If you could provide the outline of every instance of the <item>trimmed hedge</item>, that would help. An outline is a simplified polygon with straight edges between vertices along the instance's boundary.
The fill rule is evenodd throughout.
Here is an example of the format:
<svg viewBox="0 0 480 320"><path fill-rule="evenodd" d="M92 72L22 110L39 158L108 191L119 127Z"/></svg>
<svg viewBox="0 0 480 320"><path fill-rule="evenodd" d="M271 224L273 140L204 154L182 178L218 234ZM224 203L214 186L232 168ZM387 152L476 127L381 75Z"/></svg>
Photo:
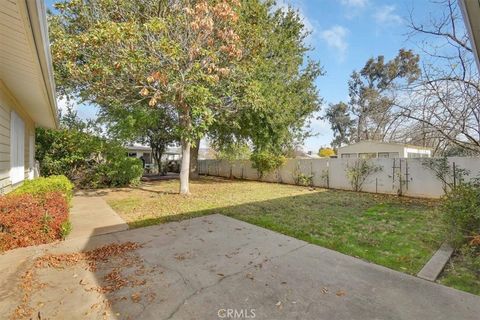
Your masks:
<svg viewBox="0 0 480 320"><path fill-rule="evenodd" d="M71 228L68 219L68 212L69 208L65 197L60 192L43 192L39 197L39 193L33 194L11 194L0 197L0 251L9 250L15 248L48 243L58 239L62 239L67 235Z"/></svg>
<svg viewBox="0 0 480 320"><path fill-rule="evenodd" d="M45 194L55 192L62 194L65 198L69 204L73 196L73 191L74 185L70 182L68 178L62 175L56 175L54 176L44 177L40 177L36 179L30 180L26 180L21 186L14 190L11 194L20 195L27 194L31 195L35 197L43 197Z"/></svg>

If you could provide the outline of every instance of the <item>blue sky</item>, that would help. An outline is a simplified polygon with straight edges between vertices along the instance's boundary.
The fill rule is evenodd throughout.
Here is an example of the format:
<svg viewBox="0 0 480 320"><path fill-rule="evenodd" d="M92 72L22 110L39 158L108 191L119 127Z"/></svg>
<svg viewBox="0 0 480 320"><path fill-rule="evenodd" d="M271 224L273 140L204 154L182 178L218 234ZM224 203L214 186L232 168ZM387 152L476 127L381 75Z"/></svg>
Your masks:
<svg viewBox="0 0 480 320"><path fill-rule="evenodd" d="M330 103L348 100L348 90L347 83L352 71L360 69L370 57L383 55L388 59L393 58L401 47L415 49L414 44L408 40L406 35L408 29L405 23L411 9L420 22L427 20L430 14L435 15L438 8L426 0L406 0L402 1L374 0L280 0L277 5L282 6L290 5L297 9L303 20L305 25L312 33L306 41L314 48L310 55L313 59L320 61L326 71L326 75L318 79L316 84L324 101L323 110ZM316 135L305 141L305 150L317 150L322 146L328 146L332 138L332 133L328 124L320 120L312 120L312 132ZM83 118L90 118L95 116L96 108L92 106L79 106L78 113ZM54 1L46 1L48 6Z"/></svg>
<svg viewBox="0 0 480 320"><path fill-rule="evenodd" d="M428 20L428 16L439 9L426 0L389 1L371 0L284 0L281 5L289 4L298 9L306 25L312 32L308 40L314 48L310 55L315 59L320 61L326 71L326 75L318 79L316 83L321 95L324 99L324 110L329 103L336 103L340 101L348 101L348 81L352 71L360 69L370 57L383 55L388 59L393 58L401 47L415 49L415 45L407 39L407 22L411 9L420 22ZM320 147L329 145L332 135L329 124L315 119L312 123L312 131L317 135L305 141L305 150L316 150Z"/></svg>

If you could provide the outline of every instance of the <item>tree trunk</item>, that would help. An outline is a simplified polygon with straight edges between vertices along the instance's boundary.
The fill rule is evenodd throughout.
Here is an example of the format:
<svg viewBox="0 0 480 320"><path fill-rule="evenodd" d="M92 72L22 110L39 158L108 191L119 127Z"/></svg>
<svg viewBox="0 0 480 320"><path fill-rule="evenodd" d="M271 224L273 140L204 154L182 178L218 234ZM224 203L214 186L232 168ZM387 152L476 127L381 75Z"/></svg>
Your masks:
<svg viewBox="0 0 480 320"><path fill-rule="evenodd" d="M190 162L190 149L191 147L190 142L186 141L187 140L182 140L182 157L180 175L180 194L184 194L185 195L189 194L189 182Z"/></svg>
<svg viewBox="0 0 480 320"><path fill-rule="evenodd" d="M199 178L198 167L198 157L200 144L200 140L196 140L198 141L195 141L195 147L191 147L190 160L190 179L197 179Z"/></svg>

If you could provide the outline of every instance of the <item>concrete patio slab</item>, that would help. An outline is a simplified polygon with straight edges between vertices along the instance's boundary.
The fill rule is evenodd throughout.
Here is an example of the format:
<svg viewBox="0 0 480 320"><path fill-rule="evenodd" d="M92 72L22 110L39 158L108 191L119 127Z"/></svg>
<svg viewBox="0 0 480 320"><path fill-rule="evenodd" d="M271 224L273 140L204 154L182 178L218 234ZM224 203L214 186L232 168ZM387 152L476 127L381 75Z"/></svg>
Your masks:
<svg viewBox="0 0 480 320"><path fill-rule="evenodd" d="M477 319L480 312L480 297L453 289L385 268L221 215L211 216L86 238L75 238L58 244L15 250L0 256L0 315L11 315L26 297L21 285L25 280L24 274L35 258L46 253L65 253L91 249L108 244L134 241L143 245L130 254L125 267L120 268L120 262L124 257L116 257L102 263L94 273L77 264L61 269L45 268L37 270L37 281L42 284L28 295L27 303L35 315L50 319L65 318L75 319L94 318L121 319L232 319L236 314L236 319L472 319ZM119 271L132 283L112 292L101 292L92 289L104 282L108 274Z"/></svg>
<svg viewBox="0 0 480 320"><path fill-rule="evenodd" d="M68 236L69 239L74 238L91 236L126 230L128 229L128 224L100 197L96 195L89 195L86 193L77 193L73 198L72 203L72 207L70 211L70 219L73 228L71 233Z"/></svg>

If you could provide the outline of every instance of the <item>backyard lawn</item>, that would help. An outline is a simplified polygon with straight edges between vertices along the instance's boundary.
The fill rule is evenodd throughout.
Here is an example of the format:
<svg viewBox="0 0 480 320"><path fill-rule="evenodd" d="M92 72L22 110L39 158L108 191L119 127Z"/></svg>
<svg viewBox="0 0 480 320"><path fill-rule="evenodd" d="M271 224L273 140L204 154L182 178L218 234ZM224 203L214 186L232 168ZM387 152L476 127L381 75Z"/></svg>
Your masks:
<svg viewBox="0 0 480 320"><path fill-rule="evenodd" d="M457 289L469 292L480 296L480 270L473 270L471 266L465 261L466 257L460 254L456 254L450 260L447 264L443 272L440 277L437 281L445 285L453 287Z"/></svg>
<svg viewBox="0 0 480 320"><path fill-rule="evenodd" d="M191 183L191 195L187 197L176 194L178 187L177 180L144 183L138 187L106 190L101 192L109 204L133 227L139 227L214 213L226 215L347 254L397 270L415 275L442 243L441 228L438 222L435 201L400 198L392 196L308 188L297 186L265 183L250 181L235 181L213 178L203 178Z"/></svg>

